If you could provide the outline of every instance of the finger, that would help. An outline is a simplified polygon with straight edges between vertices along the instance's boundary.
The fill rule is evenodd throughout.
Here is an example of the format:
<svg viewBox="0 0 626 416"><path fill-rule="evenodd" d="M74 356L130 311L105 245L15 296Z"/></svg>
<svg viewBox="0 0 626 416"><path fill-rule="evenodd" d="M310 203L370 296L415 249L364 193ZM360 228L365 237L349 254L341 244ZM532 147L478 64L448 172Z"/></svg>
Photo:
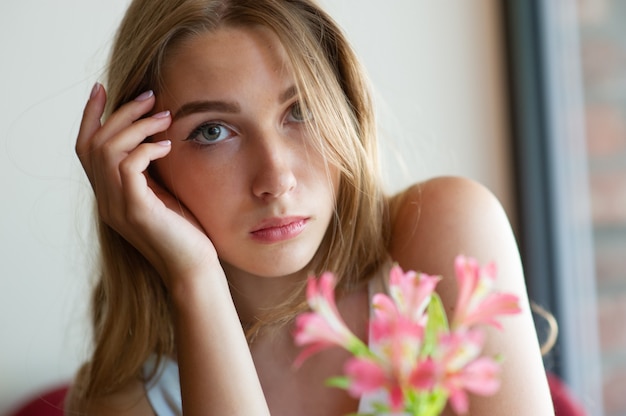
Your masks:
<svg viewBox="0 0 626 416"><path fill-rule="evenodd" d="M166 130L171 123L170 113L166 111L138 121L132 124L122 131L110 138L99 147L95 147L94 140L90 139L87 146L90 150L80 158L85 171L96 194L101 197L105 194L109 194L109 186L120 182L120 165L147 137ZM103 200L108 201L107 206L118 202L114 192ZM101 212L108 212L108 208L101 208ZM102 128L97 134L102 135Z"/></svg>
<svg viewBox="0 0 626 416"><path fill-rule="evenodd" d="M103 114L106 102L106 92L100 83L95 83L93 87L88 101L84 109L80 127L75 147L75 150L80 159L88 150L87 141L101 128L101 118Z"/></svg>
<svg viewBox="0 0 626 416"><path fill-rule="evenodd" d="M146 185L144 173L151 161L165 156L170 151L169 140L162 143L145 143L138 147L124 159L114 166L108 165L95 169L96 173L95 177L99 215L103 220L116 228L114 224L122 224L127 218L128 210L132 207L134 212L138 208L140 212L144 211L149 204L151 191Z"/></svg>
<svg viewBox="0 0 626 416"><path fill-rule="evenodd" d="M125 194L125 203L127 208L125 212L125 220L136 225L149 227L155 217L164 218L157 210L163 208L170 212L178 214L185 224L189 224L206 236L206 233L198 220L175 196L153 179L148 170L150 163L167 155L171 149L171 144L169 140L150 143L145 143L138 147L120 166L120 176ZM166 225L162 223L158 226ZM177 224L184 224L179 222Z"/></svg>
<svg viewBox="0 0 626 416"><path fill-rule="evenodd" d="M144 174L152 161L163 158L169 153L172 148L172 143L168 140L163 140L153 143L144 143L138 147L121 162L119 166L120 178L122 182L122 187L129 190L134 193L146 185L146 180Z"/></svg>
<svg viewBox="0 0 626 416"><path fill-rule="evenodd" d="M153 192L147 185L147 181L145 173L152 161L165 157L171 151L171 143L168 139L153 143L144 143L139 146L120 163L119 168L120 179L129 205L141 204L145 202L145 192Z"/></svg>
<svg viewBox="0 0 626 416"><path fill-rule="evenodd" d="M144 146L151 143L142 143L146 137L167 129L171 121L169 114L163 114L138 121L105 143L102 147L91 153L92 174L95 178L91 181L97 194L102 193L111 194L108 198L103 198L110 204L116 204L119 196L116 191L109 192L111 185L114 189L119 185L123 186L121 175L141 174L147 167L152 159L147 149L154 149L154 146ZM152 157L159 158L166 154L157 153Z"/></svg>
<svg viewBox="0 0 626 416"><path fill-rule="evenodd" d="M149 111L153 109L155 102L154 93L150 90L141 94L133 100L126 103L110 115L97 134L94 138L92 145L97 147L129 126L146 115Z"/></svg>
<svg viewBox="0 0 626 416"><path fill-rule="evenodd" d="M168 128L171 123L171 117L169 111L165 111L156 114L148 118L142 119L134 123L103 144L103 150L104 156L112 165L116 165L145 141L146 137L148 137L164 131Z"/></svg>

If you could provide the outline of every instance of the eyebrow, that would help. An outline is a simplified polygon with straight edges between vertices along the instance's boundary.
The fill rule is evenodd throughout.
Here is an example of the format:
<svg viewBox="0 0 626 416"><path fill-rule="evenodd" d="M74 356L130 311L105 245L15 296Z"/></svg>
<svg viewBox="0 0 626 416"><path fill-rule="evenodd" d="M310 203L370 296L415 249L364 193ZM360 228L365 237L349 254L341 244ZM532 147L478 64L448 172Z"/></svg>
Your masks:
<svg viewBox="0 0 626 416"><path fill-rule="evenodd" d="M196 113L209 112L214 112L231 113L235 114L241 112L241 108L238 103L234 102L218 101L193 101L183 104L180 108L174 112L173 119L174 120ZM282 104L296 95L297 91L296 86L291 86L279 95L279 102Z"/></svg>
<svg viewBox="0 0 626 416"><path fill-rule="evenodd" d="M295 96L297 92L297 87L293 85L289 87L282 93L281 93L279 97L279 101L281 104L285 102Z"/></svg>
<svg viewBox="0 0 626 416"><path fill-rule="evenodd" d="M239 105L233 102L217 101L193 101L182 105L178 110L174 112L173 119L174 120L196 113L208 112L239 113L241 110Z"/></svg>

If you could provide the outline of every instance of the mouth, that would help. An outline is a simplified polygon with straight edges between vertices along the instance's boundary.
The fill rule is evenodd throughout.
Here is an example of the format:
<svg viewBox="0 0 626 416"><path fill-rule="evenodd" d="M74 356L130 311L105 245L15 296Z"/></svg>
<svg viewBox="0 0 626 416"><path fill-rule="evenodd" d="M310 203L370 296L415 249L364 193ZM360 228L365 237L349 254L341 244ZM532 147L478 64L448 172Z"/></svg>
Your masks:
<svg viewBox="0 0 626 416"><path fill-rule="evenodd" d="M263 221L254 228L250 233L251 237L258 242L269 244L288 240L297 237L306 227L310 219L307 217L285 217L283 218L271 218Z"/></svg>

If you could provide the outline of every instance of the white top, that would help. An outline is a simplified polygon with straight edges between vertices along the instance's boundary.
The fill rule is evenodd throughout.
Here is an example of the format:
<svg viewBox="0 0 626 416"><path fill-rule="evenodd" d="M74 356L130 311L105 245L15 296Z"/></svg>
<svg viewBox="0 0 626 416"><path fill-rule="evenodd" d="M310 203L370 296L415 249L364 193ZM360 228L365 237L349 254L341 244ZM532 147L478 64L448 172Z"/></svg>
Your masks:
<svg viewBox="0 0 626 416"><path fill-rule="evenodd" d="M182 402L178 366L176 362L170 358L163 357L158 370L153 378L145 383L145 388L148 400L157 416L182 416ZM371 394L367 394L360 398L358 413L373 413L374 410L372 406L373 402L383 402L386 397L386 392L382 390ZM376 293L383 292L387 292L385 284L386 279L381 278L388 274L389 266L385 265L382 270L385 274L381 273L370 280L368 287L370 299ZM143 366L143 374L147 377L152 371L156 363L156 356L152 356ZM373 342L370 331L368 342L369 346L373 347ZM374 312L370 309L370 315Z"/></svg>

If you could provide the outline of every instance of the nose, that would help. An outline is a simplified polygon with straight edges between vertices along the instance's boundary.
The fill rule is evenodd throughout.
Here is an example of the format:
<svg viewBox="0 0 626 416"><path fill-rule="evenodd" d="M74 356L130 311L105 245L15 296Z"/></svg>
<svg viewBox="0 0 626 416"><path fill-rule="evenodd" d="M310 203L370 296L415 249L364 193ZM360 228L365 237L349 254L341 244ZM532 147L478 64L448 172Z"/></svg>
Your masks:
<svg viewBox="0 0 626 416"><path fill-rule="evenodd" d="M296 188L297 182L294 170L295 154L295 150L289 144L289 138L278 135L270 136L266 134L263 138L256 140L257 144L254 148L254 153L252 157L256 160L256 164L255 175L252 184L252 191L255 196L265 201L280 197L291 192Z"/></svg>

